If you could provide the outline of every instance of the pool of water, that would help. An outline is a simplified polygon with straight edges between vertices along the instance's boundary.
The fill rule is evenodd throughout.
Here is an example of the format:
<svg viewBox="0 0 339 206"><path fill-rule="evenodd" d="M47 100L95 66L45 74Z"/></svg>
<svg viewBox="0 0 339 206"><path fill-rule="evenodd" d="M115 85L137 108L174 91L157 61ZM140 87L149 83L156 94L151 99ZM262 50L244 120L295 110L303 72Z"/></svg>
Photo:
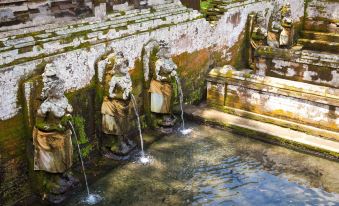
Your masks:
<svg viewBox="0 0 339 206"><path fill-rule="evenodd" d="M282 147L265 143L233 134L226 131L206 126L189 123L189 127L193 129L193 132L185 136L178 134L169 135L152 144L145 152L152 157L151 164L143 165L132 161L111 171L89 186L93 193L99 194L104 198L97 205L178 205L339 205L339 163L287 149ZM83 193L73 196L67 205L85 205L82 201L86 195L85 189Z"/></svg>

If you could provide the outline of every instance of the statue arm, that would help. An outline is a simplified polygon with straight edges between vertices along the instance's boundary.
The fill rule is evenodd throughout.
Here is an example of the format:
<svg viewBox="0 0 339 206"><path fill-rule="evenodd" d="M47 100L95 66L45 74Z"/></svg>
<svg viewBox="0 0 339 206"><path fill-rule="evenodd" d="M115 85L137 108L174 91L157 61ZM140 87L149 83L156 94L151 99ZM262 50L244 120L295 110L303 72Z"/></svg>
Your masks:
<svg viewBox="0 0 339 206"><path fill-rule="evenodd" d="M67 112L69 114L73 112L73 108L71 104L68 103L66 110L66 114Z"/></svg>
<svg viewBox="0 0 339 206"><path fill-rule="evenodd" d="M173 77L177 76L177 70L176 72L177 68L177 66L172 60L172 65L171 63L172 69L171 76Z"/></svg>
<svg viewBox="0 0 339 206"><path fill-rule="evenodd" d="M158 61L156 62L155 69L156 80L160 81L164 79L165 79L165 78L159 75L162 65L162 63Z"/></svg>
<svg viewBox="0 0 339 206"><path fill-rule="evenodd" d="M48 106L44 101L40 106L38 110L37 111L37 115L40 117L45 117L47 112L50 110Z"/></svg>
<svg viewBox="0 0 339 206"><path fill-rule="evenodd" d="M114 98L116 95L114 92L115 87L117 83L117 81L115 77L112 77L112 78L109 85L110 86L109 89L109 96L110 98Z"/></svg>
<svg viewBox="0 0 339 206"><path fill-rule="evenodd" d="M132 83L130 78L127 79L126 87L123 94L123 98L124 100L128 99L129 96L132 90Z"/></svg>

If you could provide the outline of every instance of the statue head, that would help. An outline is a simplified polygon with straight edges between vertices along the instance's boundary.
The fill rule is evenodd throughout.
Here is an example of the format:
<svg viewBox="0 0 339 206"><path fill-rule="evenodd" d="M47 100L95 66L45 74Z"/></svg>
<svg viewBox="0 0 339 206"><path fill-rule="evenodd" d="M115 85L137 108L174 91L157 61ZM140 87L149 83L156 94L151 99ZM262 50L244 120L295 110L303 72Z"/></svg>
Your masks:
<svg viewBox="0 0 339 206"><path fill-rule="evenodd" d="M65 91L64 84L64 80L60 79L59 75L58 74L57 69L54 63L50 63L45 66L45 70L43 74L42 74L44 86L44 96L48 97L49 98L59 98L63 96Z"/></svg>
<svg viewBox="0 0 339 206"><path fill-rule="evenodd" d="M123 74L127 74L128 72L129 61L128 60L124 55L123 52L117 52L115 56L115 69L119 72Z"/></svg>
<svg viewBox="0 0 339 206"><path fill-rule="evenodd" d="M265 29L266 25L266 19L263 11L259 11L258 13L257 11L256 18L257 25L259 25L260 27L264 27Z"/></svg>
<svg viewBox="0 0 339 206"><path fill-rule="evenodd" d="M282 17L291 17L291 7L289 3L288 3L284 5L283 6L281 10L281 13Z"/></svg>
<svg viewBox="0 0 339 206"><path fill-rule="evenodd" d="M164 40L160 40L159 45L159 50L157 54L158 58L167 58L165 59L171 58L170 49L169 45Z"/></svg>

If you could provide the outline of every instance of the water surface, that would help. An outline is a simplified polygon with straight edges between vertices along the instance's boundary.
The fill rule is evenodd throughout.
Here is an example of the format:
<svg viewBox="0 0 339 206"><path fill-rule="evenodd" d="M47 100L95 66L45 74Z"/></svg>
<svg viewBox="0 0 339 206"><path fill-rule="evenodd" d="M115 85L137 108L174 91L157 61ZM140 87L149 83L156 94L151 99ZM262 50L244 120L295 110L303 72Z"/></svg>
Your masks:
<svg viewBox="0 0 339 206"><path fill-rule="evenodd" d="M111 171L105 176L90 185L92 191L100 194L104 198L99 205L136 205L140 206L161 205L339 205L339 163L287 149L282 147L265 143L233 134L226 131L205 126L189 123L189 127L194 129L191 134L184 136L177 134L167 136L152 144L146 151L153 159L151 164L145 165L131 162ZM82 193L73 197L67 205L83 205L81 200L86 194L86 190Z"/></svg>

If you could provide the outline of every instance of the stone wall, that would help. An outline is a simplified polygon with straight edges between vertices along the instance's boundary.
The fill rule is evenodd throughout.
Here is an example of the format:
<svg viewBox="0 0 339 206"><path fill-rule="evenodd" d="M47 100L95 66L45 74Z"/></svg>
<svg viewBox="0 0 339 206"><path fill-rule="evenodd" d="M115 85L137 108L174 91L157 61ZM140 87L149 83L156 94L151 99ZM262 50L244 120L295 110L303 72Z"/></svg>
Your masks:
<svg viewBox="0 0 339 206"><path fill-rule="evenodd" d="M302 50L290 50L278 49L267 47L260 47L256 52L256 67L259 71L257 72L269 76L282 78L314 84L327 86L337 88L339 87L339 63L338 65L339 56L335 54L327 53L325 54L321 52L316 51Z"/></svg>
<svg viewBox="0 0 339 206"><path fill-rule="evenodd" d="M208 103L212 105L227 106L266 115L289 120L335 131L339 131L339 90L334 88L325 87L277 78L254 75L244 72L240 72L225 68L213 69L209 74L207 87L208 93Z"/></svg>
<svg viewBox="0 0 339 206"><path fill-rule="evenodd" d="M244 34L248 13L264 10L269 14L273 7L273 0L262 1L248 0L228 5L225 12L216 25L212 25L202 17L199 12L190 10L177 3L155 6L151 9L134 10L108 15L101 21L86 19L71 22L66 25L59 23L29 28L25 30L16 30L0 33L0 91L0 125L0 145L1 157L0 175L1 181L0 196L5 204L12 204L17 196L25 197L32 193L28 184L28 162L26 158L26 145L30 145L31 135L26 128L28 119L24 115L31 107L25 107L34 88L21 86L32 78L40 75L44 65L48 62L55 62L61 72L66 83L68 94L74 104L83 102L86 109L94 100L96 95L90 95L79 98L83 91L91 93L90 89L96 89L93 85L94 79L103 75L102 71L96 64L99 58L111 51L123 51L131 63L131 75L133 81L138 82L140 75L140 64L142 49L145 44L152 39L168 41L171 47L174 60L179 65L179 72L183 81L186 102L198 102L202 97L205 77L210 65L220 64L238 59L240 46L244 43ZM304 13L304 6L303 1L291 0L293 18L296 22L300 21ZM95 125L93 115L85 116L82 111L76 111L76 115L85 117L87 125ZM93 142L97 141L90 132L94 129L89 128L87 132ZM190 61L197 61L197 68L199 72L194 72L195 66ZM199 91L194 95L192 89ZM142 87L134 88L142 91ZM200 80L199 84L194 82Z"/></svg>
<svg viewBox="0 0 339 206"><path fill-rule="evenodd" d="M339 18L339 10L338 12L339 3L338 1L328 0L308 0L307 2L306 17L309 18L318 18L334 20L338 20Z"/></svg>

